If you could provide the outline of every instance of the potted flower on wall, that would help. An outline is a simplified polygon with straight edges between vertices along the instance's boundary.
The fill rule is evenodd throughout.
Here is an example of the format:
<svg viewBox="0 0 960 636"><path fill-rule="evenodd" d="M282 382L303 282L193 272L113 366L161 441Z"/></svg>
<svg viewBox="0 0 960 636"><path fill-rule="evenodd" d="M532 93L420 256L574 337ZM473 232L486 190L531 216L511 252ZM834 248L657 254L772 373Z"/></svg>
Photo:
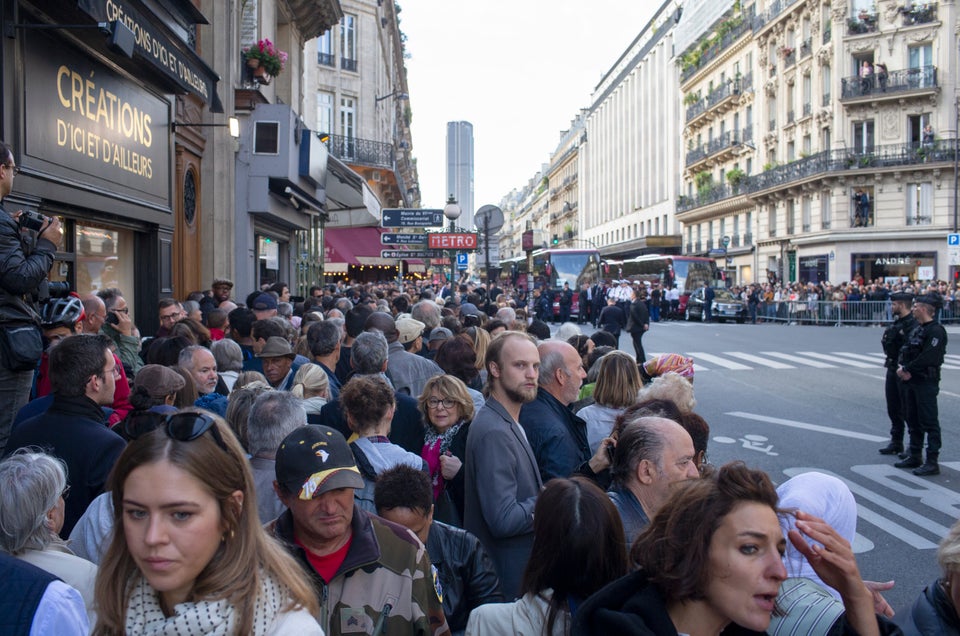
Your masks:
<svg viewBox="0 0 960 636"><path fill-rule="evenodd" d="M243 53L248 66L252 69L253 75L262 83L267 84L283 70L288 57L287 53L277 48L267 37L260 40L254 45L243 49Z"/></svg>

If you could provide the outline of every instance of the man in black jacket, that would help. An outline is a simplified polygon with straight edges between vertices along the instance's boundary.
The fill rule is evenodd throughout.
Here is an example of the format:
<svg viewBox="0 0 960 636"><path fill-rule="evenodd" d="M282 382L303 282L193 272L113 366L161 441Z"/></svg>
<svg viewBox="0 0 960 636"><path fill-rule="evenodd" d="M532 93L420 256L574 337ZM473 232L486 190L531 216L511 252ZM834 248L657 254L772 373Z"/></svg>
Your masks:
<svg viewBox="0 0 960 636"><path fill-rule="evenodd" d="M910 333L917 325L917 320L911 315L911 306L914 294L906 292L897 292L891 295L891 309L895 317L894 322L885 329L881 339L882 347L886 357L884 366L886 366L885 393L887 412L891 422L891 441L887 446L879 450L880 454L889 455L904 453L903 440L906 420L903 393L903 384L897 376L898 364L900 352Z"/></svg>
<svg viewBox="0 0 960 636"><path fill-rule="evenodd" d="M638 295L630 305L630 316L628 321L628 325L635 351L636 359L639 364L643 364L646 360L645 352L642 343L642 338L644 334L650 327L649 313L645 302Z"/></svg>
<svg viewBox="0 0 960 636"><path fill-rule="evenodd" d="M35 369L42 353L39 331L39 316L36 306L41 285L47 277L63 233L58 217L47 218L39 232L23 229L19 223L20 211L13 213L0 206L0 328L7 332L14 328L35 326L36 360L33 366L14 364L6 350L0 349L0 454L6 446L14 416L29 400ZM0 140L0 200L4 199L12 192L15 176L19 171L10 146ZM16 344L22 345L26 339L22 334L12 337Z"/></svg>
<svg viewBox="0 0 960 636"><path fill-rule="evenodd" d="M481 605L504 602L495 567L491 558L476 537L465 530L433 520L433 491L428 473L406 466L398 466L380 473L376 482L374 500L378 515L411 530L426 547L434 572L434 584L439 594L448 625L453 634L464 633L471 610Z"/></svg>
<svg viewBox="0 0 960 636"><path fill-rule="evenodd" d="M101 407L111 405L120 369L110 347L110 339L101 335L78 335L65 339L50 352L50 377L53 401L45 413L26 420L13 430L6 451L7 456L18 448L37 447L63 460L66 464L70 494L66 501L63 527L59 535L65 539L92 500L103 492L106 479L125 445L124 439L107 427L107 419Z"/></svg>

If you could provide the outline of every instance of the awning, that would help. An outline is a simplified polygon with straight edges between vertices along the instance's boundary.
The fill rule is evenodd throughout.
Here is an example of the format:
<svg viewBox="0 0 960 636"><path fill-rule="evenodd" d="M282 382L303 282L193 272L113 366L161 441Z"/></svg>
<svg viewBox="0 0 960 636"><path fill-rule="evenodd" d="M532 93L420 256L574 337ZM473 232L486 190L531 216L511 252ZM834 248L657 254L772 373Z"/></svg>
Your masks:
<svg viewBox="0 0 960 636"><path fill-rule="evenodd" d="M326 209L330 217L326 224L326 228L354 228L379 225L381 218L381 204L377 197L363 179L341 161L332 156L328 156L325 190Z"/></svg>
<svg viewBox="0 0 960 636"><path fill-rule="evenodd" d="M128 4L124 4L121 15L117 15L117 4L109 0L78 0L78 8L98 22L108 22L118 19L134 33L136 45L134 52L135 57L145 61L185 93L190 93L202 99L215 114L224 112L216 87L221 77L204 60L183 41L169 32L166 26L144 15Z"/></svg>
<svg viewBox="0 0 960 636"><path fill-rule="evenodd" d="M395 265L395 261L380 258L380 251L386 247L381 244L380 236L382 232L381 228L375 227L341 228L334 228L326 227L324 234L324 264L346 263L348 265Z"/></svg>

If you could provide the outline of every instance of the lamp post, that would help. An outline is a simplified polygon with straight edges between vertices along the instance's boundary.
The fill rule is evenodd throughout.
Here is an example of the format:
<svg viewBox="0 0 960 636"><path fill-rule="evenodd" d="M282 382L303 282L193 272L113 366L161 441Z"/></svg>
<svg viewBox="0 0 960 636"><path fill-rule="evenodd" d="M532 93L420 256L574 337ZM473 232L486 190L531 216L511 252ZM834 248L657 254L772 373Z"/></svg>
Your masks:
<svg viewBox="0 0 960 636"><path fill-rule="evenodd" d="M450 222L448 231L451 233L456 233L456 220L461 216L462 211L453 194L450 194L446 203L443 209L443 214ZM455 275L455 266L456 250L452 250L450 266L451 268L450 279L451 289L453 284L453 280Z"/></svg>

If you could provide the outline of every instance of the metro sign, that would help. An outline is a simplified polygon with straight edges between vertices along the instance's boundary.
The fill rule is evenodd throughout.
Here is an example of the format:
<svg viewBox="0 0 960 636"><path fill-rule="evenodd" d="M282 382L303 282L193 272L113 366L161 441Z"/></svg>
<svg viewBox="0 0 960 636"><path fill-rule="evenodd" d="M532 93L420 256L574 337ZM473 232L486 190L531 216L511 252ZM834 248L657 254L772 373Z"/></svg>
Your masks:
<svg viewBox="0 0 960 636"><path fill-rule="evenodd" d="M428 248L433 249L454 249L473 250L477 248L478 240L476 233L428 233Z"/></svg>

